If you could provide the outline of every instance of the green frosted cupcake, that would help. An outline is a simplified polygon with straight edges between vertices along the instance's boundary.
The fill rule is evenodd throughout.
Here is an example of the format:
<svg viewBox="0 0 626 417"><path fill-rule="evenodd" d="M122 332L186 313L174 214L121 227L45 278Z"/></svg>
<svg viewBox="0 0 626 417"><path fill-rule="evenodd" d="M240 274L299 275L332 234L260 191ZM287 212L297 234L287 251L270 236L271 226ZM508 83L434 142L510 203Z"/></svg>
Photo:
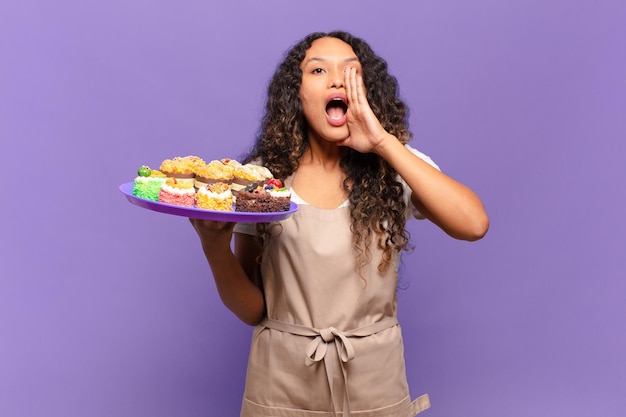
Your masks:
<svg viewBox="0 0 626 417"><path fill-rule="evenodd" d="M158 201L158 196L162 186L166 179L166 175L159 171L150 169L149 167L144 165L138 169L138 176L134 179L133 188L133 195L140 198L153 201Z"/></svg>

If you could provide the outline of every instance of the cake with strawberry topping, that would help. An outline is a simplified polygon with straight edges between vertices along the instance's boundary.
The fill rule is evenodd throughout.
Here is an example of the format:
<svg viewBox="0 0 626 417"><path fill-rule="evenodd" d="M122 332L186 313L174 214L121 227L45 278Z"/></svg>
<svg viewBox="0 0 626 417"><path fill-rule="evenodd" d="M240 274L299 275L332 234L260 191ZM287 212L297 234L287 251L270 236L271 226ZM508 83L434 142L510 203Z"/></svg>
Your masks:
<svg viewBox="0 0 626 417"><path fill-rule="evenodd" d="M233 211L233 196L229 184L222 182L214 182L200 187L196 194L196 208L208 210L225 211Z"/></svg>
<svg viewBox="0 0 626 417"><path fill-rule="evenodd" d="M166 175L157 170L153 170L149 167L143 164L138 170L138 174L133 183L133 188L132 192L134 196L144 199L154 201L158 201L158 196L162 186L166 179Z"/></svg>
<svg viewBox="0 0 626 417"><path fill-rule="evenodd" d="M290 207L290 202L291 194L288 188L284 187L280 180L271 178L264 186L255 183L251 184L237 193L235 200L235 211L242 212L279 212L288 211Z"/></svg>
<svg viewBox="0 0 626 417"><path fill-rule="evenodd" d="M194 207L195 201L195 196L196 192L193 183L184 182L176 178L167 178L167 180L163 183L158 196L158 202L187 207Z"/></svg>

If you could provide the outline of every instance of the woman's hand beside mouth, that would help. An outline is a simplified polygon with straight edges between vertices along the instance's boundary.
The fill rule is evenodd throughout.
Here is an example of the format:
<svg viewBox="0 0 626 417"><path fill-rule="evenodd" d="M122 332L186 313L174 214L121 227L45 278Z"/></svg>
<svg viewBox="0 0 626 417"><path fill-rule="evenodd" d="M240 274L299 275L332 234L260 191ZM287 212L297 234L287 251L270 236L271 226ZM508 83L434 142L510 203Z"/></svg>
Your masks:
<svg viewBox="0 0 626 417"><path fill-rule="evenodd" d="M348 67L345 71L345 84L348 108L347 111L347 124L349 132L349 136L345 139L336 145L349 147L363 153L376 152L377 147L381 145L383 141L393 136L386 132L371 109L367 100L365 89L361 75L357 73L356 69L352 67Z"/></svg>

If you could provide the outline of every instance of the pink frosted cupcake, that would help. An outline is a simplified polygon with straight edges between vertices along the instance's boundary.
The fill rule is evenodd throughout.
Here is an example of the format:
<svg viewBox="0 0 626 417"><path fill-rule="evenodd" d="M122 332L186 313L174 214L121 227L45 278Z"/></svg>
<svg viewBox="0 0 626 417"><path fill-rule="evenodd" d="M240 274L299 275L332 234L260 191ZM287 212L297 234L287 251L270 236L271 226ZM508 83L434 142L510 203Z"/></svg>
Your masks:
<svg viewBox="0 0 626 417"><path fill-rule="evenodd" d="M160 202L173 205L188 207L194 207L195 201L195 189L193 185L186 182L182 182L174 178L168 178L163 184L159 193L158 200Z"/></svg>

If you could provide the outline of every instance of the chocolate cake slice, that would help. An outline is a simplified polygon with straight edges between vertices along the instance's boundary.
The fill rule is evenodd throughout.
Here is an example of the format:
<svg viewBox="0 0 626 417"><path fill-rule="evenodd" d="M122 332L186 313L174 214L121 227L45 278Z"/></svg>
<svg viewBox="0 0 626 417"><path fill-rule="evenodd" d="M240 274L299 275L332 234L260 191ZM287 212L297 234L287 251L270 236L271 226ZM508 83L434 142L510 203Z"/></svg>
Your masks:
<svg viewBox="0 0 626 417"><path fill-rule="evenodd" d="M275 212L288 211L290 207L290 197L288 192L274 196L271 192L256 184L252 184L238 192L235 201L235 211L242 212L260 212L258 213Z"/></svg>

